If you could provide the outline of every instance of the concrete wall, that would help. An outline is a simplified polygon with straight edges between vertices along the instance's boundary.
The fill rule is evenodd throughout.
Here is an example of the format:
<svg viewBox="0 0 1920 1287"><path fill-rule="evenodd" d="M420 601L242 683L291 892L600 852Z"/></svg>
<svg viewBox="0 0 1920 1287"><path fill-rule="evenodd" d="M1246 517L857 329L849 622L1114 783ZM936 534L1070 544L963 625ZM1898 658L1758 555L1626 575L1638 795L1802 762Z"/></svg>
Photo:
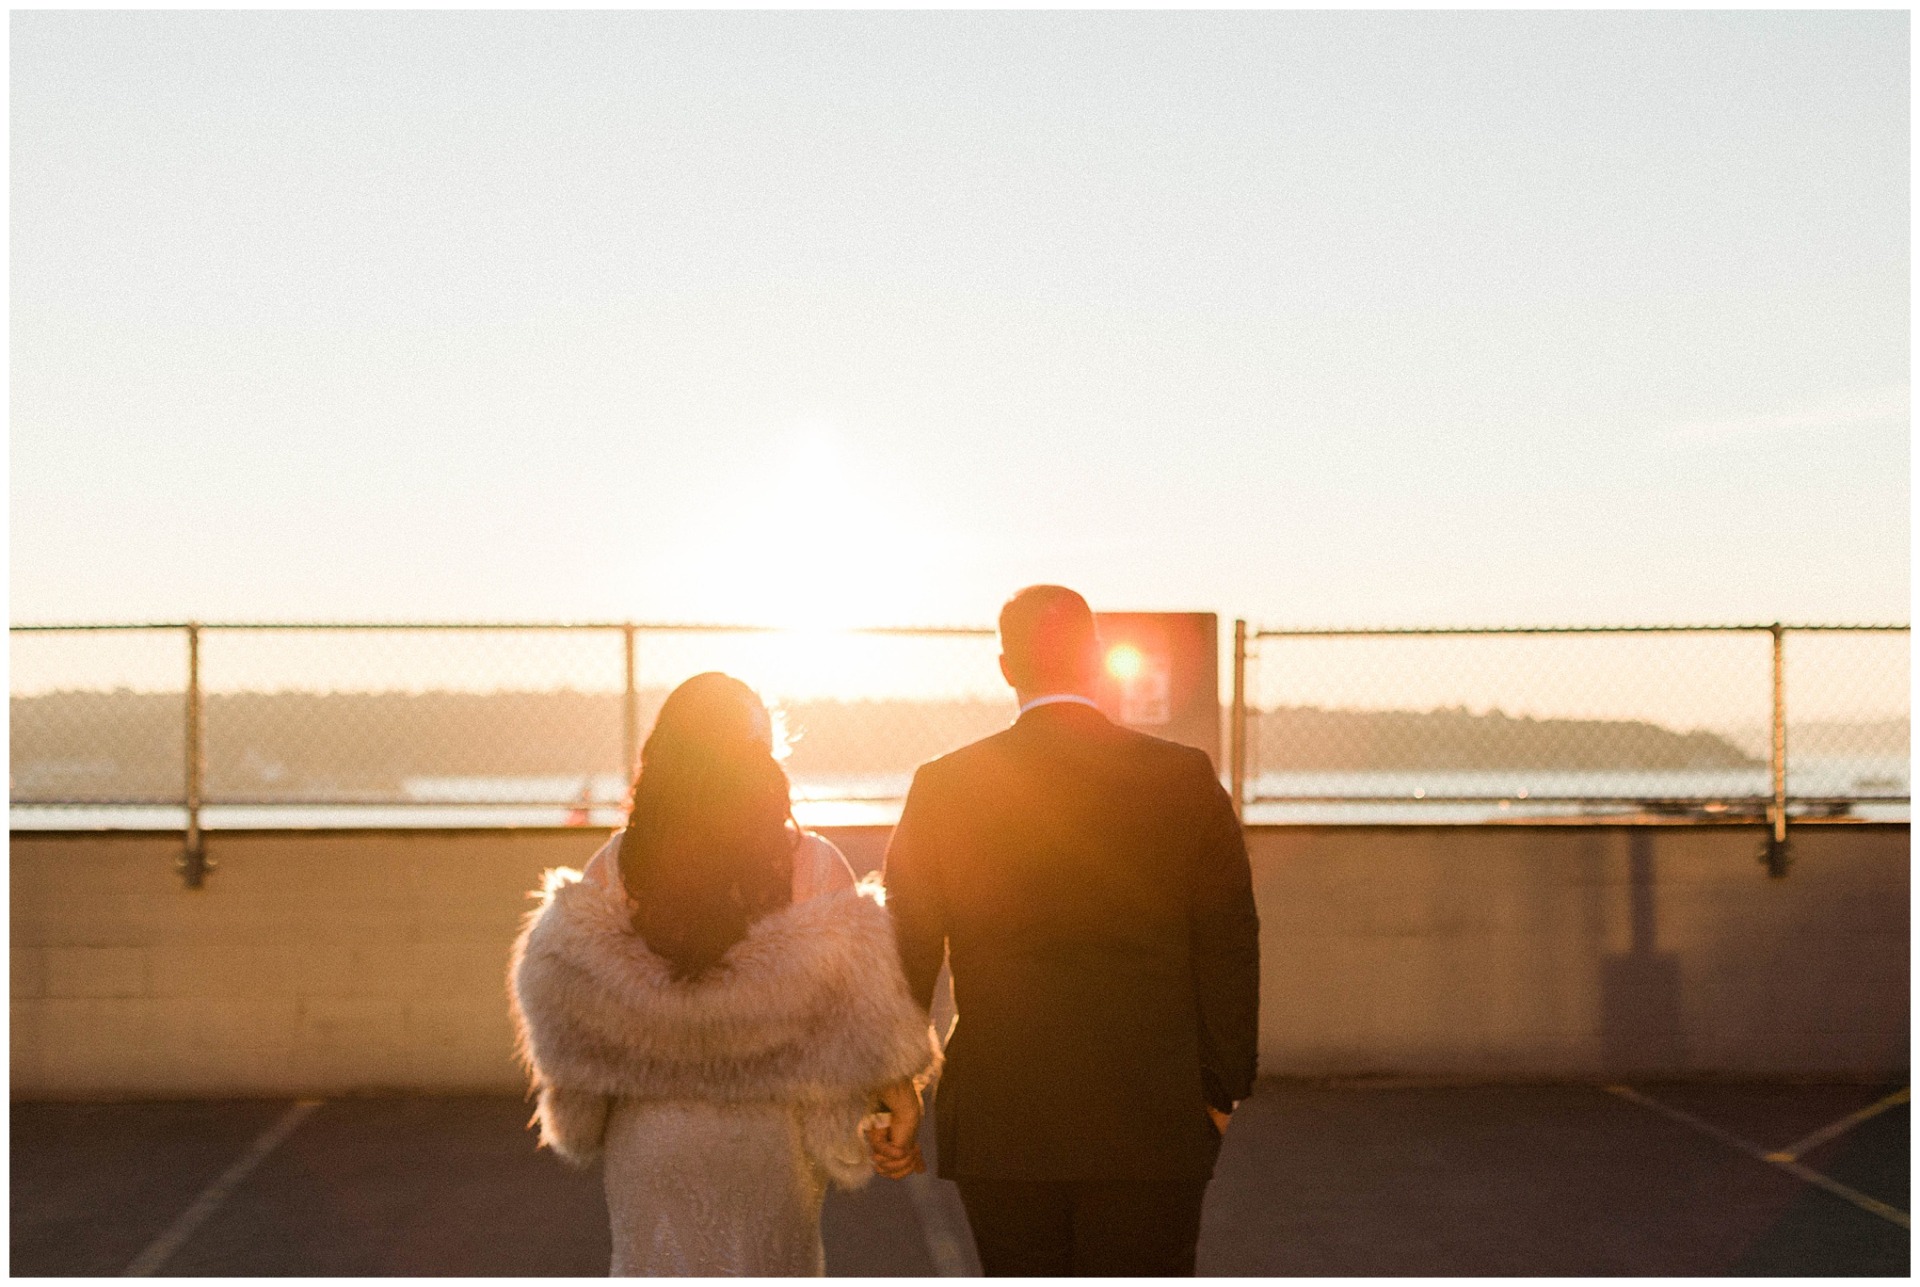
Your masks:
<svg viewBox="0 0 1920 1287"><path fill-rule="evenodd" d="M1811 824L1795 833L1797 864L1787 880L1770 881L1753 859L1760 833L1745 828L1613 827L1258 828L1249 833L1264 930L1262 1071L1275 1074L1594 1078L1659 1075L1876 1076L1906 1068L1908 1043L1908 828ZM177 834L15 834L11 844L12 1093L17 1097L336 1093L390 1089L517 1090L502 990L507 948L542 868L583 863L604 837L595 831L216 832L207 842L216 867L202 891L184 890L174 869ZM884 829L830 832L859 867L878 864Z"/></svg>
<svg viewBox="0 0 1920 1287"><path fill-rule="evenodd" d="M11 846L12 1085L15 1096L102 1094L285 1094L392 1088L497 1089L519 1085L503 998L507 950L542 868L583 863L605 834L561 831L501 832L259 832L209 835L208 854L217 865L200 891L186 890L174 868L180 837L94 834L14 836Z"/></svg>
<svg viewBox="0 0 1920 1287"><path fill-rule="evenodd" d="M1905 826L1808 825L1793 832L1794 867L1784 879L1770 879L1755 859L1764 834L1746 827L1546 827L1266 828L1251 834L1263 933L1262 1072L1283 1075L1388 1075L1606 1079L1634 1077L1872 1077L1907 1068L1909 1044L1909 836Z"/></svg>

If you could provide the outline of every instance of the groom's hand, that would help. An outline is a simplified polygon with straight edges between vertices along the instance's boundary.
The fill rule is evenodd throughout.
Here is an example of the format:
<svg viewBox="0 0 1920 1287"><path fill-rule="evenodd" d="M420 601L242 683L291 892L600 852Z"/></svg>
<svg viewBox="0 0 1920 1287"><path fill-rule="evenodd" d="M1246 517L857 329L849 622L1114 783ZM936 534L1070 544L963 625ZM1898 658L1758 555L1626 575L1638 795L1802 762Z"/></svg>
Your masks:
<svg viewBox="0 0 1920 1287"><path fill-rule="evenodd" d="M924 1161L917 1143L902 1152L886 1142L886 1127L873 1128L868 1137L871 1161L876 1173L891 1179L902 1179L925 1170Z"/></svg>
<svg viewBox="0 0 1920 1287"><path fill-rule="evenodd" d="M889 1178L897 1179L926 1170L917 1141L922 1114L920 1092L911 1079L904 1079L882 1088L878 1093L882 1111L887 1115L885 1123L870 1130L867 1138L875 1171Z"/></svg>

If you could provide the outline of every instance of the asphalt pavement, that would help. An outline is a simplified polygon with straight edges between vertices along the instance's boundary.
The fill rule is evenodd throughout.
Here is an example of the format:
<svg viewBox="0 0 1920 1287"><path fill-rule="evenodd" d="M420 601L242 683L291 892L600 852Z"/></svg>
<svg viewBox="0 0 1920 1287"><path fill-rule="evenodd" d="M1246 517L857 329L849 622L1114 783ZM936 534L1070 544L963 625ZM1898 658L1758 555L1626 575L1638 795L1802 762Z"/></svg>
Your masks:
<svg viewBox="0 0 1920 1287"><path fill-rule="evenodd" d="M1909 1116L1902 1086L1778 1085L1367 1087L1264 1083L1235 1117L1208 1200L1199 1259L1202 1275L1908 1275ZM303 1105L284 1100L11 1104L11 1273L26 1275L604 1275L610 1249L598 1172L575 1170L533 1147L526 1104L514 1097L347 1098ZM919 1176L830 1197L822 1220L830 1275L924 1276L978 1271L952 1186Z"/></svg>

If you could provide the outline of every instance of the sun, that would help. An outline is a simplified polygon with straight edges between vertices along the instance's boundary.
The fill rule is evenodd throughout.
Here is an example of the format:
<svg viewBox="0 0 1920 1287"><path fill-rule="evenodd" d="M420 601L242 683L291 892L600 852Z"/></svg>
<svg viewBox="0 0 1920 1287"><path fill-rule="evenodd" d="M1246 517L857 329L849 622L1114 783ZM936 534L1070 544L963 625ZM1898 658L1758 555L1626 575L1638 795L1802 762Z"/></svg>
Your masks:
<svg viewBox="0 0 1920 1287"><path fill-rule="evenodd" d="M796 647L817 649L819 635L863 625L900 624L928 585L927 555L932 543L926 524L899 499L900 488L856 461L839 436L818 426L804 426L788 434L759 466L744 471L738 486L705 507L702 538L683 543L683 571L713 620L776 626L796 633Z"/></svg>

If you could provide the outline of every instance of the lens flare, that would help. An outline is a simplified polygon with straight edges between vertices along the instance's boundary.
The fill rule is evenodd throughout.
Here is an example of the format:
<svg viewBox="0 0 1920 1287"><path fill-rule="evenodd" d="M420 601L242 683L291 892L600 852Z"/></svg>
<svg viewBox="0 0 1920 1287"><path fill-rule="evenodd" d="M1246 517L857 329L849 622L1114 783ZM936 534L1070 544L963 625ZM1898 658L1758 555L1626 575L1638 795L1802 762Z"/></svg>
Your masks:
<svg viewBox="0 0 1920 1287"><path fill-rule="evenodd" d="M1109 650L1106 657L1106 666L1109 673L1115 678L1123 682L1131 681L1141 674L1145 666L1145 657L1139 649L1131 645L1121 644Z"/></svg>

